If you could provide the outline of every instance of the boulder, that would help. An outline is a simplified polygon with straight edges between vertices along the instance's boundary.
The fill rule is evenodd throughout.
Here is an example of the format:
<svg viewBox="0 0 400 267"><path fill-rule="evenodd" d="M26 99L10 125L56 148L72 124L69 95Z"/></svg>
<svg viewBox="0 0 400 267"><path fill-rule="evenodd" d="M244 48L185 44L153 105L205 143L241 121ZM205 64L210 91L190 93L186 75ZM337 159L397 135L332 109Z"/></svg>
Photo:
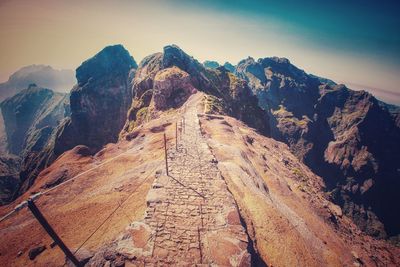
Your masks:
<svg viewBox="0 0 400 267"><path fill-rule="evenodd" d="M171 67L158 72L155 77L154 82L154 105L157 110L164 110L171 107L176 107L181 104L184 103L189 96L197 91L192 85L191 83L189 74L183 71L176 67Z"/></svg>

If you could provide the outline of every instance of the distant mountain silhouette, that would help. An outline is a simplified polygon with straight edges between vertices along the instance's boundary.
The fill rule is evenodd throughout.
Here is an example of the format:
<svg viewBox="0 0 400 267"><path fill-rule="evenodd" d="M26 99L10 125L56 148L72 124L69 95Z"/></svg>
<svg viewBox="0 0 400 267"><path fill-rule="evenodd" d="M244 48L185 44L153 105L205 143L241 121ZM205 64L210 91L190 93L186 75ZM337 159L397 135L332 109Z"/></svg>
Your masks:
<svg viewBox="0 0 400 267"><path fill-rule="evenodd" d="M22 68L12 74L6 82L0 84L0 102L7 98L12 96L16 94L30 85L28 84L35 84L40 87L49 88L55 91L60 92L69 92L73 86L76 82L74 71L70 70L58 70L54 69L50 66L42 65L31 65Z"/></svg>

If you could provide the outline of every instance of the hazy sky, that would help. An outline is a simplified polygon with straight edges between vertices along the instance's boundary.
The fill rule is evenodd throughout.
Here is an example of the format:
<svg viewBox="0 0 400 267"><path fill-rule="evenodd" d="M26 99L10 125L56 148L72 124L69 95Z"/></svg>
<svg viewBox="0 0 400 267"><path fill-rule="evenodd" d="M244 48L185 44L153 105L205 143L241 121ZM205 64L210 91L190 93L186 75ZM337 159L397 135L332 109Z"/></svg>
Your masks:
<svg viewBox="0 0 400 267"><path fill-rule="evenodd" d="M176 44L200 61L215 60L221 63L228 61L234 64L250 55L255 58L271 56L287 57L294 64L308 72L344 83L353 88L365 88L388 102L400 104L400 15L400 5L393 1L370 1L366 0L346 1L267 1L233 1L204 0L194 1L175 0L143 1L104 1L15 0L0 0L0 81L5 81L11 73L22 66L33 64L47 64L57 68L75 69L81 62L90 57L107 45L121 43L128 49L138 63L146 55L160 51L166 44Z"/></svg>

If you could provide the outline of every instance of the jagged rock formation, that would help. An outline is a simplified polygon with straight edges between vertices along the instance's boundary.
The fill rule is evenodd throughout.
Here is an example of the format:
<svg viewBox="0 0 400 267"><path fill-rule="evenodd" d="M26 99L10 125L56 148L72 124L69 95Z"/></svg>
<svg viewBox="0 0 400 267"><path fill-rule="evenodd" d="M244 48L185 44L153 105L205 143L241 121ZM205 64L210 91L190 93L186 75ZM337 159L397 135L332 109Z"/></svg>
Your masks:
<svg viewBox="0 0 400 267"><path fill-rule="evenodd" d="M77 145L86 145L93 151L97 151L104 145L108 143L117 141L119 133L126 119L126 113L131 104L132 96L129 84L129 75L131 70L137 67L136 63L125 48L120 45L106 47L92 58L84 62L81 66L77 68L76 73L78 84L72 89L70 98L71 106L71 117L63 122L63 124L59 127L55 144L55 154L59 155L63 152L72 148Z"/></svg>
<svg viewBox="0 0 400 267"><path fill-rule="evenodd" d="M221 66L222 66L227 70L233 73L234 73L235 69L235 66L230 63L231 62L226 62L222 65L215 61L211 61L207 60L203 62L203 65L207 68L216 69Z"/></svg>
<svg viewBox="0 0 400 267"><path fill-rule="evenodd" d="M87 145L92 153L97 151L105 144L116 141L119 133L126 119L126 113L131 103L132 96L129 86L129 78L133 69L137 67L135 61L121 45L117 45L105 48L95 56L82 64L76 71L78 83L72 90L70 95L55 93L48 89L39 88L34 85L2 103L2 112L5 122L5 127L7 135L8 150L12 153L21 156L19 183L9 200L26 191L33 183L38 174L64 152L78 145Z"/></svg>
<svg viewBox="0 0 400 267"><path fill-rule="evenodd" d="M220 65L218 62L214 61L207 60L203 62L204 67L208 68L215 69L221 66Z"/></svg>
<svg viewBox="0 0 400 267"><path fill-rule="evenodd" d="M158 101L157 95L161 91L156 88L160 82L156 80L162 77L164 85L162 90L169 93L163 93L170 98L172 90L179 92L178 102L181 104L195 89L207 93L209 97L208 105L206 109L207 112L221 112L225 114L230 114L243 120L247 123L263 132L268 132L268 128L265 123L266 117L262 110L257 106L257 101L254 97L244 81L236 77L222 66L215 69L206 68L175 45L164 47L163 53L157 53L147 57L140 63L133 81L132 91L135 93L131 109L128 113L128 118L121 136L125 136L144 121L156 116L157 107L154 111L154 100ZM170 102L170 107L177 107L177 103ZM181 73L178 75L163 75L166 73ZM178 83L179 86L173 86Z"/></svg>
<svg viewBox="0 0 400 267"><path fill-rule="evenodd" d="M11 201L14 194L18 188L20 182L19 178L20 166L20 158L16 156L10 155L2 155L0 158L0 205L8 203Z"/></svg>
<svg viewBox="0 0 400 267"><path fill-rule="evenodd" d="M346 214L350 215L361 229L376 237L385 237L399 234L400 218L393 203L399 200L397 192L400 188L398 152L400 148L400 130L396 120L396 116L391 114L386 106L381 104L371 95L363 91L353 91L342 85L335 85L332 81L307 74L291 64L287 59L277 58L267 58L256 60L249 58L239 63L236 70L238 76L247 80L254 93L259 98L259 105L269 112L272 136L287 143L293 152L317 173L323 177L336 203L340 204Z"/></svg>
<svg viewBox="0 0 400 267"><path fill-rule="evenodd" d="M3 154L8 154L7 133L6 135L6 133L4 121L2 113L0 111L0 154L5 155Z"/></svg>
<svg viewBox="0 0 400 267"><path fill-rule="evenodd" d="M329 80L308 74L281 58L249 59L241 61L233 72L226 67L207 68L174 45L166 46L162 52L147 56L138 66L124 48L119 45L106 48L80 66L76 73L78 81L71 94L71 116L66 118L69 109L45 99L53 99L45 89L28 88L42 92L37 99L29 94L6 102L6 130L21 133L7 137L13 142L11 149L19 152L21 157L0 157L0 202L7 202L17 186L21 195L13 204L0 207L0 214L4 215L18 203L36 192L51 188L78 175L78 179L41 196L40 207L51 213L52 220L71 247L81 249L76 255L90 261L88 265L171 264L215 264L237 266L242 265L305 266L395 265L400 263L399 249L384 240L374 239L398 234L399 217L394 204L398 199L399 108L382 103L363 91L356 92ZM4 242L0 243L0 262L10 265L29 265L28 251L34 247L51 245L50 241L35 227L27 210L23 211L2 225ZM64 258L49 248L35 258L36 265L64 265ZM100 225L98 219L107 219L101 229L81 248L81 238ZM169 176L164 174L164 132L167 137ZM185 119L185 131L179 131L182 115ZM23 101L28 95L33 101ZM177 128L180 137L174 139Z"/></svg>
<svg viewBox="0 0 400 267"><path fill-rule="evenodd" d="M1 104L1 108L4 120L8 143L8 150L13 154L18 155L24 153L24 151L31 143L31 139L35 137L35 132L45 126L56 126L60 120L69 115L65 113L65 105L69 104L66 102L67 94L55 93L52 90L38 87L34 84L33 84L13 97L6 100Z"/></svg>
<svg viewBox="0 0 400 267"><path fill-rule="evenodd" d="M247 255L251 254L252 266L260 266L264 262L269 266L355 266L396 265L400 262L399 249L382 240L376 240L362 233L337 205L332 203L324 190L324 182L290 152L287 145L261 135L238 120L228 116L200 114L205 104L206 96L199 92L187 101L187 109L171 109L167 112L135 129L136 133L131 141L121 140L116 144L109 144L94 155L90 155L87 147L79 146L65 153L41 173L32 187L14 203L18 203L30 195L80 174L79 178L41 196L37 202L70 248L74 250L80 248L75 255L80 259L90 260L87 266L118 266L141 265L142 254L146 260L146 266L165 260L174 262L217 263L224 266L243 266L249 263ZM3 233L0 245L0 261L8 266L24 266L32 264L28 254L31 249L40 246L51 247L52 241L38 226L28 209L22 209L19 214L0 224ZM65 264L65 257L58 248L46 250L35 258L34 264L44 266ZM187 125L178 142L178 152L175 147L175 121L185 115ZM163 133L167 135L170 176L165 175ZM81 247L82 242L105 220L97 232ZM0 207L0 215L7 213L14 205ZM195 230L203 222L200 238ZM192 189L207 196L203 201Z"/></svg>
<svg viewBox="0 0 400 267"><path fill-rule="evenodd" d="M27 88L29 84L36 83L39 87L50 88L59 92L68 92L76 82L73 70L58 70L54 69L50 66L42 65L30 65L20 69L10 76L8 81L0 84L0 101L1 101L16 94L22 90Z"/></svg>
<svg viewBox="0 0 400 267"><path fill-rule="evenodd" d="M69 115L69 103L67 94L57 93L53 92L52 90L38 87L33 83L26 89L12 97L2 102L1 107L7 138L8 151L12 154L19 156L21 159L21 164L18 172L14 172L14 176L18 173L18 183L13 188L11 196L7 199L11 199L16 190L26 190L32 183L34 178L38 173L42 169L46 166L47 157L43 155L43 151L47 149L48 144L53 137L55 129L62 119Z"/></svg>
<svg viewBox="0 0 400 267"><path fill-rule="evenodd" d="M187 98L187 97L196 92L196 89L192 86L190 82L190 78L189 74L183 71L176 67L170 67L172 68L163 69L157 73L154 79L154 108L158 110L164 110L168 108L175 107L183 104Z"/></svg>
<svg viewBox="0 0 400 267"><path fill-rule="evenodd" d="M225 62L223 66L224 68L233 73L234 73L235 69L235 68L236 67L229 62Z"/></svg>

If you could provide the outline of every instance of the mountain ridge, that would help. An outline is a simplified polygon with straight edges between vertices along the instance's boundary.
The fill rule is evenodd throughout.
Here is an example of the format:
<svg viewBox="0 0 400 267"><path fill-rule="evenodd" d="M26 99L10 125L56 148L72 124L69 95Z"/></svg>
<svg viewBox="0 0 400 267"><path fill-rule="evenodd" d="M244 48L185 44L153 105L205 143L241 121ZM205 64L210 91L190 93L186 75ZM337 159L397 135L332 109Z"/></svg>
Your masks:
<svg viewBox="0 0 400 267"><path fill-rule="evenodd" d="M41 87L50 88L56 91L66 93L73 86L76 81L72 70L57 70L48 65L30 65L21 68L12 74L6 82L0 83L0 102L4 100L9 97L11 97L29 86L29 84L36 84Z"/></svg>
<svg viewBox="0 0 400 267"><path fill-rule="evenodd" d="M229 190L238 206L240 221L228 216L224 225L235 225L247 234L234 244L224 243L220 245L235 251L231 256L232 262L247 262L252 257L273 265L292 265L299 261L315 267L323 261L327 265L365 264L370 266L379 261L389 264L398 264L397 249L384 240L398 235L398 218L393 201L397 200L396 192L400 189L397 156L399 140L398 107L382 103L366 92L350 90L327 79L308 74L290 63L289 59L274 57L255 60L250 57L239 62L233 72L222 66L207 68L175 45L164 46L164 51L147 56L137 65L133 58L122 45L107 47L78 67L76 73L78 82L73 88L69 97L71 104L70 110L61 116L59 108L55 113L58 122L40 119L33 134L23 134L18 138L26 140L26 150L34 153L22 153L22 175L27 179L15 197L19 201L38 191L51 188L97 166L104 168L102 172L94 171L100 179L92 189L88 181L96 182L92 176L83 176L72 190L81 203L72 200L75 214L79 214L94 203L102 207L111 205L96 198L101 196L112 202L120 192L127 193L130 187L138 188L139 181L147 185L132 205L136 222L151 213L153 203L159 208L163 200L152 191L172 185L160 169L156 170L145 166L161 161L158 157L151 158L149 154L163 156L162 133L167 132L167 142L171 144L173 137L182 127L182 117L191 114L188 135L199 125L199 133L194 134L192 139L200 138L202 146L212 153L211 164L205 163L209 171L216 167L223 177L223 190ZM118 221L118 231L94 242L91 248L91 264L109 263L116 264L117 260L135 262L145 259L149 244L134 234L137 228L146 226L133 224L125 230L122 223ZM225 262L226 258L213 251L205 240L198 244L190 243L197 262L202 262L203 256L198 257L198 249L205 248L204 259ZM65 200L71 197L60 191L50 196L66 209ZM9 166L4 171L5 176L11 176L13 170L20 168L15 160L3 159ZM160 250L156 262L174 261L165 250ZM189 160L187 155L176 152L169 145L167 161L179 156ZM6 113L6 131L10 132L10 116L15 107L11 107ZM134 176L127 162L144 169ZM41 263L50 263L51 259L49 252L44 252ZM123 159L114 166L102 164L119 157ZM190 179L186 181L207 190L213 190ZM126 239L141 243L142 247L128 245ZM180 197L177 188L169 193L171 197ZM3 215L12 206L6 205L0 209ZM281 257L280 250L288 248L286 258ZM86 198L78 187L91 192ZM57 222L62 224L60 213L56 212ZM215 237L211 233L205 232L210 241ZM45 202L44 206L54 208L53 203ZM288 243L280 245L282 235ZM133 251L141 251L145 254L132 255ZM135 161L128 159L124 153L128 153ZM16 236L22 238L24 228ZM14 177L7 177L12 185ZM25 259L11 259L21 263ZM235 253L248 256L240 258ZM125 234L122 239L116 234ZM114 255L109 260L105 255ZM46 104L41 108L49 110ZM11 151L20 153L23 149ZM77 238L70 230L71 237ZM20 107L28 107L25 102Z"/></svg>

